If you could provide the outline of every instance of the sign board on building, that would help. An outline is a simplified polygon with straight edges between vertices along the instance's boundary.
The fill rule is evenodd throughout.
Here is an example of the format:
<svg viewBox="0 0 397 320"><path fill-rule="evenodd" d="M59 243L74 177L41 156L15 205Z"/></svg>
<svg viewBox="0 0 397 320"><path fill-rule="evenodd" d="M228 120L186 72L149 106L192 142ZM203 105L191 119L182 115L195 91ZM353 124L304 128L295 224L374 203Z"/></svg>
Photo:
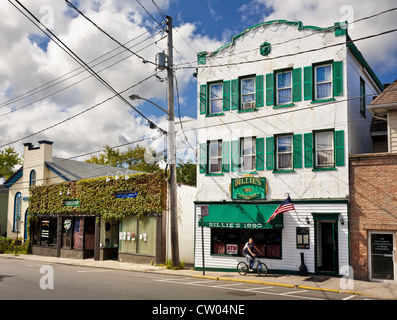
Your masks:
<svg viewBox="0 0 397 320"><path fill-rule="evenodd" d="M65 200L64 203L65 207L76 207L80 206L80 200L74 199L70 200Z"/></svg>
<svg viewBox="0 0 397 320"><path fill-rule="evenodd" d="M115 197L121 199L136 198L138 194L138 192L136 191L131 191L129 192L120 192L115 194Z"/></svg>
<svg viewBox="0 0 397 320"><path fill-rule="evenodd" d="M241 200L241 199L245 200L258 199L266 199L267 186L266 183L266 178L262 177L256 177L247 176L247 177L237 178L231 179L231 198Z"/></svg>
<svg viewBox="0 0 397 320"><path fill-rule="evenodd" d="M238 254L238 245L236 244L226 244L226 254L235 255L233 254Z"/></svg>

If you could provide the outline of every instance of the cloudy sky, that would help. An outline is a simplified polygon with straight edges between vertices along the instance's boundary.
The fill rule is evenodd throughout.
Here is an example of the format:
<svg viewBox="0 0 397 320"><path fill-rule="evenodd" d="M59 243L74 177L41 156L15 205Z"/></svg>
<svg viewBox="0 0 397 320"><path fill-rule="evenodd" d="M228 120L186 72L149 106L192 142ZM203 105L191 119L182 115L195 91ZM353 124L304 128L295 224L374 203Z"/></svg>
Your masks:
<svg viewBox="0 0 397 320"><path fill-rule="evenodd" d="M234 0L72 0L73 4L109 34L131 50L125 50L67 5L64 0L19 0L25 7L82 60L89 65L115 90L127 97L134 92L166 108L166 72L155 70L154 63L156 53L166 50L166 33L158 23L164 20L156 5L174 20L174 63L195 66L196 52L211 51L230 41L232 36L257 23L276 19L301 20L303 24L324 27L332 26L334 22L346 20L353 21L396 7L396 0L355 0L347 2L343 0L324 1L318 0L260 0L242 1ZM54 141L54 154L61 157L71 157L102 149L104 145L116 146L144 139L155 148L163 142L157 131L148 129L147 121L119 99L107 88L84 69L22 14L17 8L22 10L15 0L2 0L0 4L1 19L0 26L0 147L13 146L21 154L23 142L31 142L35 144L42 139ZM175 100L176 115L180 112L185 135L177 125L178 156L184 158L193 157L192 149L195 145L194 121L187 121L196 117L196 80L193 76L194 69L178 69L176 75L179 98ZM357 42L357 46L383 83L389 83L397 79L397 32ZM397 10L371 18L359 21L349 27L349 34L353 40L397 28ZM133 104L143 114L161 127L167 129L166 119L161 111L149 103L135 100Z"/></svg>

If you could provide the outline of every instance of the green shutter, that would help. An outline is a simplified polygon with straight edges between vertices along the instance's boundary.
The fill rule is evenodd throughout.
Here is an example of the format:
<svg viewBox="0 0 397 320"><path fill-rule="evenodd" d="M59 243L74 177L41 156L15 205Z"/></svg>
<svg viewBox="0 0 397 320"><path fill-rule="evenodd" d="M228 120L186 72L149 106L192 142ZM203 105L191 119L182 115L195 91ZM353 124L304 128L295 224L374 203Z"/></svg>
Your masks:
<svg viewBox="0 0 397 320"><path fill-rule="evenodd" d="M306 168L309 167L313 167L313 134L311 133L308 133L304 134L304 165Z"/></svg>
<svg viewBox="0 0 397 320"><path fill-rule="evenodd" d="M231 141L231 171L234 172L238 171L239 163L239 141L237 140L235 141Z"/></svg>
<svg viewBox="0 0 397 320"><path fill-rule="evenodd" d="M293 100L294 102L301 101L302 99L302 81L301 68L295 68L297 69L293 69Z"/></svg>
<svg viewBox="0 0 397 320"><path fill-rule="evenodd" d="M310 66L303 68L304 86L304 100L312 100L312 67Z"/></svg>
<svg viewBox="0 0 397 320"><path fill-rule="evenodd" d="M334 96L342 96L343 94L343 61L334 61L333 66L333 86Z"/></svg>
<svg viewBox="0 0 397 320"><path fill-rule="evenodd" d="M231 109L234 110L238 110L239 100L239 93L238 86L239 80L237 79L235 79L231 81Z"/></svg>
<svg viewBox="0 0 397 320"><path fill-rule="evenodd" d="M229 111L230 109L230 82L229 80L223 82L223 111Z"/></svg>
<svg viewBox="0 0 397 320"><path fill-rule="evenodd" d="M273 105L274 101L273 88L273 73L269 73L271 74L266 74L266 105L268 106Z"/></svg>
<svg viewBox="0 0 397 320"><path fill-rule="evenodd" d="M273 152L274 146L274 142L273 137L267 137L266 140L266 170L273 170L274 166L274 150Z"/></svg>
<svg viewBox="0 0 397 320"><path fill-rule="evenodd" d="M257 138L256 141L256 170L264 170L264 138Z"/></svg>
<svg viewBox="0 0 397 320"><path fill-rule="evenodd" d="M205 83L204 85L200 85L200 114L206 114L207 95L207 86Z"/></svg>
<svg viewBox="0 0 397 320"><path fill-rule="evenodd" d="M230 170L230 142L227 141L222 143L222 172L229 172Z"/></svg>
<svg viewBox="0 0 397 320"><path fill-rule="evenodd" d="M345 150L344 143L344 131L342 130L338 131L335 131L335 165L338 166L344 166L345 164L345 153L344 148Z"/></svg>
<svg viewBox="0 0 397 320"><path fill-rule="evenodd" d="M199 172L202 173L207 173L207 143L203 143L201 144L200 145L199 162Z"/></svg>
<svg viewBox="0 0 397 320"><path fill-rule="evenodd" d="M256 77L256 89L255 102L255 106L258 107L263 107L264 105L264 96L263 91L264 87L263 82L263 75L259 75L257 76Z"/></svg>
<svg viewBox="0 0 397 320"><path fill-rule="evenodd" d="M293 136L293 156L294 168L302 168L302 134L297 134Z"/></svg>

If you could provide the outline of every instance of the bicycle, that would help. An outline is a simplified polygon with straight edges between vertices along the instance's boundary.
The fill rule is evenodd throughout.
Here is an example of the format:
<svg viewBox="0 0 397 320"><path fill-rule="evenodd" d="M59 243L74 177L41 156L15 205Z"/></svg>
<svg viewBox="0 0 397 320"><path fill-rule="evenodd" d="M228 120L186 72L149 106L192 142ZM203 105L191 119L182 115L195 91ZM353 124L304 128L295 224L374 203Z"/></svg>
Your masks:
<svg viewBox="0 0 397 320"><path fill-rule="evenodd" d="M261 262L257 257L254 257L252 266L253 264L252 270L256 270L259 276L266 276L268 272L268 269L265 263ZM245 276L249 271L249 267L250 261L247 257L247 263L243 261L238 263L237 266L237 270L239 274ZM256 264L256 269L255 266L255 262Z"/></svg>

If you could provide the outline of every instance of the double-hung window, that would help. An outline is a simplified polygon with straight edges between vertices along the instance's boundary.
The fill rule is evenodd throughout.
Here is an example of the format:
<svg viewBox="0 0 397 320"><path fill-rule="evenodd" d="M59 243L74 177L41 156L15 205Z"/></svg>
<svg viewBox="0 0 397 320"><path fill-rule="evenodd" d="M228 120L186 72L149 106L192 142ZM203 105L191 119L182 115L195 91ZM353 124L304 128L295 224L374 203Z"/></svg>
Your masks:
<svg viewBox="0 0 397 320"><path fill-rule="evenodd" d="M243 138L240 140L241 162L241 170L244 171L254 171L256 168L256 140L253 136L248 138Z"/></svg>
<svg viewBox="0 0 397 320"><path fill-rule="evenodd" d="M214 141L210 141L209 144L209 173L221 173L222 171L222 141L220 140L216 140Z"/></svg>
<svg viewBox="0 0 397 320"><path fill-rule="evenodd" d="M209 114L217 114L222 112L223 110L223 87L222 83L218 83L216 84L210 84L209 87L210 96L209 105Z"/></svg>
<svg viewBox="0 0 397 320"><path fill-rule="evenodd" d="M294 136L291 135L287 136L281 136L277 137L277 155L276 153L277 161L277 170L289 170L293 169L293 137Z"/></svg>
<svg viewBox="0 0 397 320"><path fill-rule="evenodd" d="M276 88L277 92L276 97L276 104L279 105L287 104L292 103L292 71L286 71L282 72L276 73Z"/></svg>
<svg viewBox="0 0 397 320"><path fill-rule="evenodd" d="M255 107L255 77L251 77L249 78L245 78L241 79L241 110L251 109Z"/></svg>
<svg viewBox="0 0 397 320"><path fill-rule="evenodd" d="M315 135L315 164L316 168L329 168L334 167L334 131L328 131L326 132L317 132Z"/></svg>
<svg viewBox="0 0 397 320"><path fill-rule="evenodd" d="M315 78L315 99L318 100L324 99L328 99L333 97L332 86L332 64L328 64L324 65L317 66L316 65L314 74Z"/></svg>

